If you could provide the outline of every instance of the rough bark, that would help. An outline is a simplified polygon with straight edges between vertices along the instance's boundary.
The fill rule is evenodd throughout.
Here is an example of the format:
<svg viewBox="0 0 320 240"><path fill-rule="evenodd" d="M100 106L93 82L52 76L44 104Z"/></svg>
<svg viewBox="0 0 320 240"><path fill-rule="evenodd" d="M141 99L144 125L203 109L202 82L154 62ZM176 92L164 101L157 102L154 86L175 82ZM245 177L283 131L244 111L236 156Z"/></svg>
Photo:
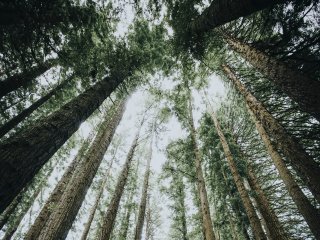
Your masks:
<svg viewBox="0 0 320 240"><path fill-rule="evenodd" d="M144 177L143 187L141 196L141 200L139 208L137 224L136 223L135 234L134 240L141 240L144 222L146 207L148 192L149 183L150 167L151 162L152 158L152 153L153 135L153 131L151 134L151 139L149 148L149 152L148 156L146 169Z"/></svg>
<svg viewBox="0 0 320 240"><path fill-rule="evenodd" d="M222 131L219 123L213 111L212 110L211 115L211 116L220 139L228 164L234 180L238 191L244 206L251 225L253 232L254 235L256 239L267 239L264 233L259 219L257 215L253 205L243 183L242 178L239 173L226 139Z"/></svg>
<svg viewBox="0 0 320 240"><path fill-rule="evenodd" d="M113 229L118 210L120 201L126 184L130 169L131 164L136 148L138 144L139 134L140 128L134 139L130 149L127 155L126 161L120 175L115 188L115 191L112 198L107 211L104 217L103 218L103 223L101 229L98 230L98 234L97 239L100 240L109 240Z"/></svg>
<svg viewBox="0 0 320 240"><path fill-rule="evenodd" d="M265 145L269 154L275 165L278 171L280 176L284 183L290 195L297 206L298 209L306 221L311 231L317 239L320 239L320 232L319 223L320 215L319 210L315 208L304 194L294 179L287 167L285 163L280 155L274 147L262 124L255 117L253 113L249 110L255 122L256 127Z"/></svg>
<svg viewBox="0 0 320 240"><path fill-rule="evenodd" d="M208 200L206 188L202 169L201 162L201 157L199 149L197 142L196 132L193 119L192 106L191 99L191 95L189 92L189 101L188 105L189 109L188 110L190 130L193 144L193 148L195 157L195 162L197 182L198 193L200 198L200 205L201 213L203 221L204 239L207 240L215 240L215 236L213 230L213 226L211 218Z"/></svg>
<svg viewBox="0 0 320 240"><path fill-rule="evenodd" d="M69 81L65 81L49 92L44 96L39 99L30 106L24 110L0 127L0 138L1 138L16 126L23 121L28 117L43 104L47 101L54 95L64 87L64 85Z"/></svg>
<svg viewBox="0 0 320 240"><path fill-rule="evenodd" d="M97 134L90 148L86 154L83 160L77 168L73 175L53 213L50 216L48 221L39 236L39 239L53 240L65 238L78 212L95 175L106 152L123 114L126 102L122 101L117 108L112 118L105 117L104 121L100 126Z"/></svg>
<svg viewBox="0 0 320 240"><path fill-rule="evenodd" d="M33 80L47 71L54 66L58 64L58 60L56 59L50 59L31 68L15 75L11 76L4 80L0 81L0 99L7 94L20 88L21 87L25 87L29 85Z"/></svg>
<svg viewBox="0 0 320 240"><path fill-rule="evenodd" d="M98 206L101 198L103 194L103 192L105 188L106 183L110 176L110 172L113 164L114 158L112 158L109 168L100 184L99 189L97 194L93 205L90 210L89 217L85 225L81 238L81 240L86 240L91 226L93 220Z"/></svg>
<svg viewBox="0 0 320 240"><path fill-rule="evenodd" d="M26 234L24 238L25 240L29 240L38 239L40 233L42 229L43 229L51 214L60 200L63 193L66 187L71 179L74 172L76 168L82 160L85 153L89 146L92 141L94 134L90 134L89 136L82 145L78 152L76 156L71 163L54 189L43 207L32 225Z"/></svg>
<svg viewBox="0 0 320 240"><path fill-rule="evenodd" d="M288 134L284 128L265 108L245 87L236 76L233 72L229 66L223 66L223 70L228 77L234 84L236 88L245 99L246 103L248 107L253 113L256 119L260 123L267 133L274 141L273 141L277 149L281 151L305 184L310 190L320 204L320 166L313 160L301 146L297 140L292 136Z"/></svg>
<svg viewBox="0 0 320 240"><path fill-rule="evenodd" d="M6 141L0 144L0 175L2 176L0 180L0 213L7 207L14 198L22 189L36 174L41 168L50 158L69 138L79 127L81 123L87 119L100 105L116 88L123 80L122 78L115 78L111 79L107 78L99 82L60 108L60 109L10 138Z"/></svg>
<svg viewBox="0 0 320 240"><path fill-rule="evenodd" d="M271 239L284 239L282 240L288 239L288 238L276 215L272 209L269 204L269 202L263 190L257 180L254 172L251 165L249 165L248 170L248 181L249 185L254 192L256 193L255 196L256 202L257 200L258 207L262 215L265 220Z"/></svg>
<svg viewBox="0 0 320 240"><path fill-rule="evenodd" d="M208 8L204 10L202 14L192 21L189 27L191 33L196 34L207 32L219 26L229 22L236 19L249 15L255 12L280 3L285 3L287 0L267 0L269 1L263 0L247 1L237 0L214 0Z"/></svg>
<svg viewBox="0 0 320 240"><path fill-rule="evenodd" d="M238 52L242 56L253 66L270 80L293 100L298 104L301 110L308 113L320 121L320 81L310 78L305 74L302 73L297 70L289 68L286 64L276 59L269 56L253 47L223 33L224 38L234 51Z"/></svg>

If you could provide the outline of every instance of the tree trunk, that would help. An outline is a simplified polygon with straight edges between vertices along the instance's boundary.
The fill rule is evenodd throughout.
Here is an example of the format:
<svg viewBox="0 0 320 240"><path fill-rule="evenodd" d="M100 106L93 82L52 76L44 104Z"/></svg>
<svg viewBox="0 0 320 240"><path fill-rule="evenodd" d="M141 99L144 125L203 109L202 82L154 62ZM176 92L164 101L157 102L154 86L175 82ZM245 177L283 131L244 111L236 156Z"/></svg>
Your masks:
<svg viewBox="0 0 320 240"><path fill-rule="evenodd" d="M15 75L11 76L4 80L0 81L0 99L7 94L20 88L21 87L25 87L29 85L33 80L47 71L51 68L58 64L58 59L50 59L31 68Z"/></svg>
<svg viewBox="0 0 320 240"><path fill-rule="evenodd" d="M148 156L146 169L144 179L142 192L141 196L141 200L140 204L139 209L137 224L135 230L135 235L134 239L137 240L141 240L144 222L146 207L148 192L149 183L150 167L151 162L152 158L152 153L153 135L154 129L152 129L151 138L149 149L149 152Z"/></svg>
<svg viewBox="0 0 320 240"><path fill-rule="evenodd" d="M255 196L256 202L257 200L258 207L262 215L266 222L267 227L269 230L271 237L271 239L284 239L282 240L288 239L288 238L276 215L272 209L269 204L269 202L265 194L257 180L251 165L249 165L248 170L248 181L249 185L254 191L256 193Z"/></svg>
<svg viewBox="0 0 320 240"><path fill-rule="evenodd" d="M106 183L109 178L111 169L113 164L114 158L112 158L109 168L99 186L99 189L95 199L94 204L91 208L90 210L89 217L85 225L81 238L81 240L86 240L91 226L93 220L98 206L104 190Z"/></svg>
<svg viewBox="0 0 320 240"><path fill-rule="evenodd" d="M124 166L118 179L115 189L115 191L112 198L107 211L104 217L103 218L103 223L101 229L98 230L98 235L97 239L100 240L109 240L112 232L116 217L118 210L119 204L125 187L129 173L131 164L138 143L140 128L134 139L130 149L127 155L126 161Z"/></svg>
<svg viewBox="0 0 320 240"><path fill-rule="evenodd" d="M257 129L267 149L267 150L277 169L281 178L286 186L287 189L290 195L297 206L298 209L306 221L312 232L316 238L316 239L320 239L320 232L319 223L320 215L319 210L315 208L304 194L297 183L295 182L294 178L289 171L280 155L275 148L274 148L270 139L262 125L255 117L251 110L249 110L254 120Z"/></svg>
<svg viewBox="0 0 320 240"><path fill-rule="evenodd" d="M260 240L261 239L267 239L263 231L260 221L252 204L249 196L247 191L246 190L241 177L239 173L235 162L224 135L220 127L220 125L213 111L212 110L211 115L211 116L220 139L229 167L236 185L236 186L241 198L248 216L255 238Z"/></svg>
<svg viewBox="0 0 320 240"><path fill-rule="evenodd" d="M63 193L66 187L71 179L74 172L76 168L82 160L84 155L86 151L93 139L94 135L93 136L92 132L82 145L78 152L76 156L71 163L56 186L35 220L31 227L28 231L23 240L29 240L38 239L39 235L41 231L44 227L50 216L53 210L56 206L60 200Z"/></svg>
<svg viewBox="0 0 320 240"><path fill-rule="evenodd" d="M197 179L197 185L199 197L200 197L201 213L203 221L204 239L207 240L215 240L215 236L213 231L213 227L211 218L209 206L207 194L204 178L201 163L201 157L197 142L195 126L194 126L192 109L191 94L189 89L189 101L188 105L189 109L189 122L191 135L193 144L193 148L195 157L196 175Z"/></svg>
<svg viewBox="0 0 320 240"><path fill-rule="evenodd" d="M273 138L276 148L280 150L289 161L294 169L305 184L310 190L320 204L320 168L318 164L311 158L294 137L289 135L286 131L279 123L264 107L245 87L236 76L231 69L231 68L227 66L223 66L223 70L228 77L235 85L235 86L240 93L244 97L248 107L253 113L255 118L262 126L269 136Z"/></svg>
<svg viewBox="0 0 320 240"><path fill-rule="evenodd" d="M37 122L32 126L28 127L25 131L20 132L4 142L0 144L0 176L2 176L0 180L0 213L7 207L14 198L22 189L36 174L41 168L50 158L79 127L82 122L86 120L115 89L124 80L120 78L111 79L107 77L78 96L47 117Z"/></svg>
<svg viewBox="0 0 320 240"><path fill-rule="evenodd" d="M100 126L97 134L90 148L84 158L76 169L62 196L53 213L51 214L49 219L39 236L39 239L53 240L65 238L79 210L87 192L97 171L119 123L123 114L125 106L125 102L123 100L116 108L115 112L112 118L105 117L104 121Z"/></svg>
<svg viewBox="0 0 320 240"><path fill-rule="evenodd" d="M217 27L237 19L241 17L247 16L257 11L264 9L268 7L272 7L273 5L286 2L286 0L263 0L253 1L231 0L216 0L211 3L211 5L202 12L202 14L192 21L189 28L192 34L201 34L212 30Z"/></svg>
<svg viewBox="0 0 320 240"><path fill-rule="evenodd" d="M152 239L151 222L152 221L151 216L150 200L150 196L149 195L147 201L147 205L146 222L146 228L145 235L146 240L150 240Z"/></svg>
<svg viewBox="0 0 320 240"><path fill-rule="evenodd" d="M47 101L61 89L69 82L67 81L65 81L59 85L49 92L44 96L39 99L30 106L24 110L0 127L0 138L1 138L16 126L23 121L28 117L43 104Z"/></svg>
<svg viewBox="0 0 320 240"><path fill-rule="evenodd" d="M183 237L182 240L188 240L187 221L186 213L185 198L185 185L184 185L182 177L181 178L180 173L176 178L174 182L177 188L178 192L178 198L177 200L180 206L179 206L181 210L178 212L182 214L181 215L182 225L180 231L181 229L182 237ZM175 176L173 173L173 177Z"/></svg>
<svg viewBox="0 0 320 240"><path fill-rule="evenodd" d="M122 224L121 227L119 240L126 240L127 238L129 227L131 214L133 209L132 203L133 197L133 189L129 194L129 196L127 200L127 207L125 216L125 220Z"/></svg>
<svg viewBox="0 0 320 240"><path fill-rule="evenodd" d="M301 110L308 113L320 121L320 82L314 79L309 78L304 74L296 70L290 68L282 62L269 56L253 47L223 33L224 38L234 51L238 52L242 56L253 66L257 69L276 85L293 100L298 104Z"/></svg>
<svg viewBox="0 0 320 240"><path fill-rule="evenodd" d="M26 192L24 191L23 190L5 210L0 216L0 231L6 223L7 223L9 218L12 214L16 208L20 203L23 196L23 192Z"/></svg>

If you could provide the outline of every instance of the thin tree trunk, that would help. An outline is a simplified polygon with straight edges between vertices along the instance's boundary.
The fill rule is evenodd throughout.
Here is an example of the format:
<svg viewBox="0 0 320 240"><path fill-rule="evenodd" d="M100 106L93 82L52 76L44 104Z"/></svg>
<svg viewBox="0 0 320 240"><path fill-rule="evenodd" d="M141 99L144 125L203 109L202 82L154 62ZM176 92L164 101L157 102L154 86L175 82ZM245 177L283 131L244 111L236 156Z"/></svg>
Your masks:
<svg viewBox="0 0 320 240"><path fill-rule="evenodd" d="M147 205L146 222L146 240L151 240L152 236L151 227L151 220L152 222L151 214L150 201L150 197L148 194Z"/></svg>
<svg viewBox="0 0 320 240"><path fill-rule="evenodd" d="M55 187L50 196L42 208L40 212L32 225L29 229L27 233L24 238L24 240L29 240L38 239L39 235L41 231L44 227L50 216L53 210L60 200L63 193L66 187L71 179L74 172L76 168L82 160L85 153L87 149L92 141L94 134L91 133L82 145L78 152L76 156L68 167L67 169L58 183Z"/></svg>
<svg viewBox="0 0 320 240"><path fill-rule="evenodd" d="M37 122L32 126L28 127L25 131L20 132L4 142L0 144L0 176L2 176L0 180L0 213L7 207L14 198L22 189L36 174L41 168L50 158L79 127L82 122L87 119L116 88L123 80L122 78L111 79L107 78L99 82L66 104L58 110L47 117Z"/></svg>
<svg viewBox="0 0 320 240"><path fill-rule="evenodd" d="M253 1L231 0L214 0L208 8L204 10L202 14L191 22L189 29L192 34L199 34L207 32L219 26L234 20L238 19L239 17L243 17L251 14L255 12L280 3L285 3L287 0L267 0L269 1L263 0Z"/></svg>
<svg viewBox="0 0 320 240"><path fill-rule="evenodd" d="M45 226L39 235L39 239L53 240L58 239L64 239L66 236L79 210L87 192L97 171L119 123L123 115L125 102L123 100L116 108L114 115L110 118L106 117L102 124L100 126L97 134L90 148L79 165L76 169L61 198L54 211L50 216Z"/></svg>
<svg viewBox="0 0 320 240"><path fill-rule="evenodd" d="M224 135L220 127L220 125L213 111L212 110L211 115L211 116L218 134L226 157L228 162L229 167L236 185L237 189L239 193L245 208L248 217L253 230L254 235L256 239L267 239L263 231L260 221L252 204L249 196L247 191L246 190L241 177L239 173L235 162Z"/></svg>
<svg viewBox="0 0 320 240"><path fill-rule="evenodd" d="M28 117L43 104L64 87L68 81L65 81L59 85L49 92L44 96L39 99L30 106L24 110L0 127L0 138L1 138L16 126L23 121Z"/></svg>
<svg viewBox="0 0 320 240"><path fill-rule="evenodd" d="M269 202L265 194L257 180L251 165L249 165L248 170L248 176L247 174L249 186L255 191L255 198L257 202L258 206L259 209L262 215L266 222L267 227L271 236L271 239L276 239L274 240L281 239L288 239L288 238L276 215L272 209L269 204Z"/></svg>
<svg viewBox="0 0 320 240"><path fill-rule="evenodd" d="M113 157L110 163L110 164L109 168L100 184L100 186L93 205L90 210L89 217L85 225L81 238L81 240L86 240L91 226L93 220L98 206L101 198L103 194L106 183L110 176L110 172L113 164L114 158L115 157Z"/></svg>
<svg viewBox="0 0 320 240"><path fill-rule="evenodd" d="M306 221L312 232L316 238L316 239L320 239L320 232L319 223L320 215L319 210L315 208L304 194L297 183L295 182L294 178L286 166L282 158L275 148L274 148L270 139L262 125L255 117L249 108L249 111L253 118L257 129L267 149L267 150L277 169L281 178L286 186L287 189L290 195L297 206L298 209Z"/></svg>
<svg viewBox="0 0 320 240"><path fill-rule="evenodd" d="M264 107L245 87L236 76L233 72L229 66L223 66L223 70L228 77L235 85L235 86L240 93L244 97L248 107L253 114L255 118L262 126L269 136L273 138L275 146L279 149L290 162L292 166L302 180L310 190L320 204L320 168L318 164L309 156L294 137L289 135L286 131L279 123Z"/></svg>
<svg viewBox="0 0 320 240"><path fill-rule="evenodd" d="M224 38L231 47L232 49L240 54L253 66L266 76L293 100L298 104L301 110L308 113L320 121L320 82L314 79L309 78L304 74L296 70L290 68L282 62L269 56L253 47L223 33Z"/></svg>
<svg viewBox="0 0 320 240"><path fill-rule="evenodd" d="M125 218L125 221L122 223L120 233L120 240L126 240L127 238L129 227L131 214L133 209L132 203L133 197L133 188L132 191L131 191L127 201L127 206Z"/></svg>
<svg viewBox="0 0 320 240"><path fill-rule="evenodd" d="M182 231L183 240L188 240L188 236L186 215L185 196L185 188L182 177L181 178L180 174L176 177L175 182L179 192L178 195L178 201L180 206L179 206L181 210L180 210L182 222L181 233ZM175 176L174 174L173 177Z"/></svg>
<svg viewBox="0 0 320 240"><path fill-rule="evenodd" d="M115 188L115 191L112 198L107 211L104 217L103 218L103 223L101 229L98 230L98 235L97 239L100 240L109 240L111 235L117 214L119 206L120 201L126 184L134 154L138 143L140 128L139 130L134 139L130 149L127 155L126 161L119 177Z"/></svg>
<svg viewBox="0 0 320 240"><path fill-rule="evenodd" d="M201 157L197 142L196 132L193 120L193 118L191 96L190 89L189 92L189 101L188 105L189 109L188 108L190 130L193 144L193 148L195 157L195 162L197 182L198 193L200 198L201 212L201 213L203 220L204 239L207 240L215 240L215 236L213 231L213 227L211 218L209 206L207 194L201 163Z"/></svg>
<svg viewBox="0 0 320 240"><path fill-rule="evenodd" d="M0 99L7 94L20 88L21 87L25 87L30 84L33 80L47 71L51 68L58 64L58 60L56 59L50 59L31 68L15 75L11 76L4 80L0 81Z"/></svg>
<svg viewBox="0 0 320 240"><path fill-rule="evenodd" d="M2 229L4 225L8 222L8 220L16 208L20 203L23 196L23 193L26 191L22 191L14 200L5 210L0 216L0 229Z"/></svg>
<svg viewBox="0 0 320 240"><path fill-rule="evenodd" d="M144 222L146 207L148 192L149 183L150 167L151 162L152 158L152 147L153 141L154 125L152 131L151 135L151 139L149 148L149 152L148 156L146 169L144 179L142 192L141 196L141 200L139 208L138 218L135 230L135 235L134 239L137 240L141 240Z"/></svg>

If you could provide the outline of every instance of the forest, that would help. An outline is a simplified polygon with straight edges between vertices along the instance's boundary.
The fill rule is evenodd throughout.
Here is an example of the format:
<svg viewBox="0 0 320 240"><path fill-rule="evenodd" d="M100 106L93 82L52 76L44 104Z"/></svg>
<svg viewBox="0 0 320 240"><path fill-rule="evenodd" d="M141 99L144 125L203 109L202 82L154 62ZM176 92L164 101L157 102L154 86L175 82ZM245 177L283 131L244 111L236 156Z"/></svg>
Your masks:
<svg viewBox="0 0 320 240"><path fill-rule="evenodd" d="M0 239L7 240L87 240L320 240L320 0L81 0L0 0Z"/></svg>

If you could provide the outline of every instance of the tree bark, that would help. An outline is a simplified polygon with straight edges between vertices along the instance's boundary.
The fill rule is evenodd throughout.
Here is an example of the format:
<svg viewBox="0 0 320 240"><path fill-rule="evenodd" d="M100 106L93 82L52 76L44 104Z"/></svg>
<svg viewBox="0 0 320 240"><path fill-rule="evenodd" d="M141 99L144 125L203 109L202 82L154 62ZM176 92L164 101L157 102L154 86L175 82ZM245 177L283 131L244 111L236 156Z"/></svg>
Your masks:
<svg viewBox="0 0 320 240"><path fill-rule="evenodd" d="M124 166L122 170L116 185L114 194L108 207L108 209L104 217L103 218L103 223L101 229L98 230L98 235L97 239L100 240L109 240L112 232L115 221L119 206L120 201L126 184L130 169L131 163L138 143L140 128L134 139L130 149L127 155L126 161Z"/></svg>
<svg viewBox="0 0 320 240"><path fill-rule="evenodd" d="M23 121L28 117L43 104L64 87L68 81L65 81L59 85L35 102L32 105L25 109L17 115L0 127L0 138L1 138L10 131L16 126Z"/></svg>
<svg viewBox="0 0 320 240"><path fill-rule="evenodd" d="M116 88L123 80L122 78L115 78L111 79L107 77L78 96L60 108L60 109L19 133L10 138L6 141L0 144L0 175L2 176L0 180L0 213L7 207L14 198L22 189L35 175L50 158L65 142L79 127L82 122L87 119Z"/></svg>
<svg viewBox="0 0 320 240"><path fill-rule="evenodd" d="M275 148L274 148L270 139L262 124L255 117L249 108L249 111L253 118L257 129L267 149L267 150L277 169L281 178L286 186L287 189L290 195L297 206L298 209L306 221L311 231L317 239L320 239L320 232L319 223L320 215L319 210L315 208L304 194L297 183L295 182L294 178L286 166L282 158Z"/></svg>
<svg viewBox="0 0 320 240"><path fill-rule="evenodd" d="M149 149L149 153L148 156L146 169L144 179L140 205L139 207L138 218L135 230L135 235L134 239L137 240L141 240L144 222L146 207L148 192L149 183L150 167L151 162L152 158L152 153L153 135L154 129L152 129L151 138Z"/></svg>
<svg viewBox="0 0 320 240"><path fill-rule="evenodd" d="M209 206L207 194L201 163L201 157L199 149L197 142L196 132L193 119L192 107L191 94L189 89L188 115L189 119L190 130L193 144L193 148L195 157L195 162L197 182L198 193L200 198L201 212L201 213L203 220L204 239L207 240L215 240L215 236L213 231L213 227L211 218Z"/></svg>
<svg viewBox="0 0 320 240"><path fill-rule="evenodd" d="M47 71L51 68L58 64L58 59L50 59L33 67L21 73L11 76L4 80L0 81L0 99L7 94L20 88L21 87L25 87L30 84L33 80Z"/></svg>
<svg viewBox="0 0 320 240"><path fill-rule="evenodd" d="M235 162L224 135L220 127L220 125L213 111L211 111L211 116L218 134L229 166L231 172L242 201L244 205L248 217L251 225L252 227L253 233L256 239L262 240L267 239L263 231L260 221L252 204L249 196L247 191L246 190L241 177L239 173Z"/></svg>
<svg viewBox="0 0 320 240"><path fill-rule="evenodd" d="M233 72L229 66L223 66L223 70L228 77L234 84L236 88L245 99L247 105L254 115L256 120L254 120L259 122L267 133L269 137L273 137L276 148L280 150L288 160L294 169L305 184L310 190L320 204L320 168L318 164L311 158L294 137L289 135L284 128L265 108L245 87L236 76Z"/></svg>
<svg viewBox="0 0 320 240"><path fill-rule="evenodd" d="M234 51L238 52L242 56L253 66L270 80L293 100L298 104L301 110L308 113L320 121L320 81L309 78L304 74L296 70L290 68L282 62L276 59L271 57L251 46L242 42L239 40L225 34L222 34L224 38Z"/></svg>
<svg viewBox="0 0 320 240"><path fill-rule="evenodd" d="M94 134L92 132L82 145L78 152L76 156L71 163L54 189L32 225L25 236L23 240L31 240L38 239L40 233L42 229L43 229L51 214L60 200L63 193L66 187L71 179L74 172L76 168L82 160L87 149L92 141Z"/></svg>
<svg viewBox="0 0 320 240"><path fill-rule="evenodd" d="M199 34L207 32L217 27L237 19L241 17L247 16L257 11L264 9L268 7L272 7L273 5L286 2L286 0L263 0L253 1L231 0L214 0L208 8L204 10L202 14L192 21L189 27L192 34Z"/></svg>
<svg viewBox="0 0 320 240"><path fill-rule="evenodd" d="M66 188L59 202L56 207L55 211L51 214L49 219L39 236L39 239L53 240L65 238L78 212L95 175L106 152L123 114L125 106L125 101L122 101L117 108L112 118L105 117L104 121L100 126L97 134L90 148L84 158L84 159L77 168Z"/></svg>
<svg viewBox="0 0 320 240"><path fill-rule="evenodd" d="M257 180L251 165L249 165L248 170L248 182L250 186L255 192L255 198L257 202L258 206L259 209L262 215L266 222L267 228L268 228L270 233L271 239L276 239L274 240L281 239L285 240L288 239L288 238L276 215L272 209L269 204L269 202L265 194Z"/></svg>
<svg viewBox="0 0 320 240"><path fill-rule="evenodd" d="M112 158L109 168L100 184L98 192L95 199L94 204L91 208L90 210L89 217L85 225L81 238L81 240L86 240L91 226L93 220L98 206L104 190L106 183L109 178L111 169L113 164L114 158Z"/></svg>

